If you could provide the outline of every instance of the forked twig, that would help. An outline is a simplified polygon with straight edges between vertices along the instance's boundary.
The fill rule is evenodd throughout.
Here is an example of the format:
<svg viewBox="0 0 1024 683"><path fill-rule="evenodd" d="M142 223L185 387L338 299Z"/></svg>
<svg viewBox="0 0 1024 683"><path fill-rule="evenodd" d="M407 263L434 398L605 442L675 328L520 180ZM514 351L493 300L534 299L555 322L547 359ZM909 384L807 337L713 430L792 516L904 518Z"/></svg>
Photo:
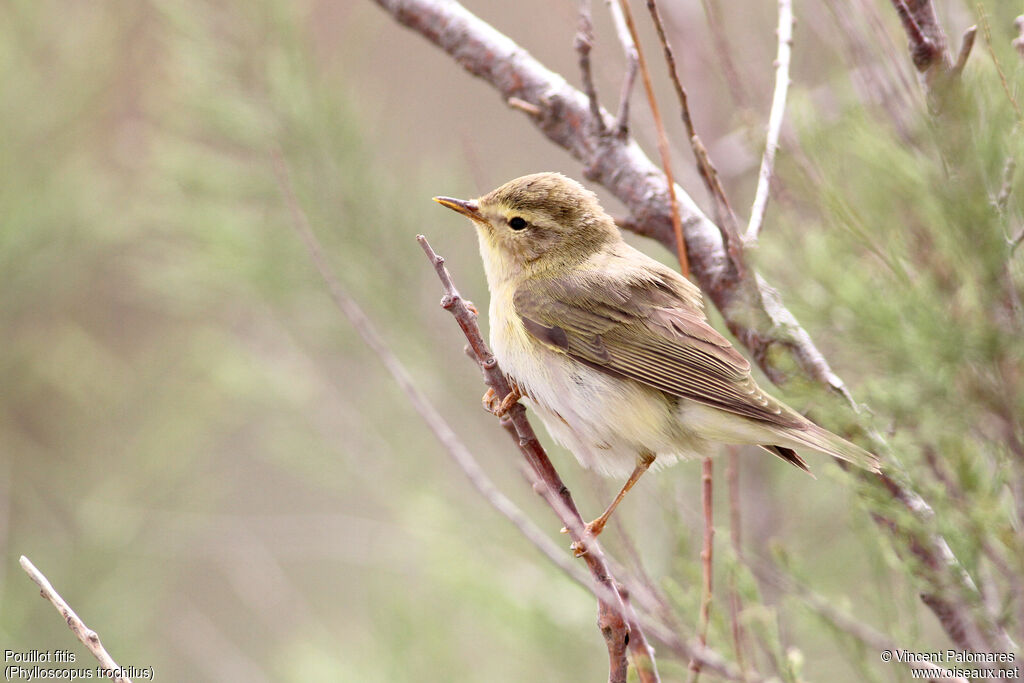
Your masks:
<svg viewBox="0 0 1024 683"><path fill-rule="evenodd" d="M912 58L916 68L920 71L925 71L940 53L939 48L923 31L916 18L911 12L904 0L891 0L909 40Z"/></svg>
<svg viewBox="0 0 1024 683"><path fill-rule="evenodd" d="M791 0L779 0L778 46L776 60L776 80L769 118L764 153L762 157L755 194L744 239L747 245L756 243L763 224L769 198L775 158L778 147L790 81L789 72L793 39L793 27L794 21Z"/></svg>
<svg viewBox="0 0 1024 683"><path fill-rule="evenodd" d="M61 615L67 625L79 640L93 655L106 671L113 672L112 679L116 683L131 683L130 679L119 674L123 670L112 658L103 646L97 633L89 628L85 624L63 598L58 594L49 581L33 564L27 557L21 556L19 560L20 566L39 587L41 596L49 601Z"/></svg>

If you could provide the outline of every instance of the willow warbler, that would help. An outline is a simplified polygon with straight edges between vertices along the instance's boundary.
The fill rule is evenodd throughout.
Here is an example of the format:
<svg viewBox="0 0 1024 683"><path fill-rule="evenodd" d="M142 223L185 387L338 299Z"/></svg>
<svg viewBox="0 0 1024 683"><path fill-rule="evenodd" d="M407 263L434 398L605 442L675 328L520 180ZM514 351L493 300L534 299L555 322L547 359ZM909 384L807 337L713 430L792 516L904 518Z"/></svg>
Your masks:
<svg viewBox="0 0 1024 683"><path fill-rule="evenodd" d="M817 425L762 390L752 377L750 363L707 322L699 289L684 277L625 243L612 218L601 208L595 195L575 181L555 172L520 177L473 201L436 196L434 200L470 218L475 225L491 297L489 309L491 347L514 388L513 394L490 405L499 414L522 396L528 399L554 439L573 452L582 465L610 476L629 476L624 487L605 513L587 527L596 536L626 492L648 468L711 454L713 442L757 445L807 472L809 467L793 449L810 448L877 472L877 457Z"/></svg>

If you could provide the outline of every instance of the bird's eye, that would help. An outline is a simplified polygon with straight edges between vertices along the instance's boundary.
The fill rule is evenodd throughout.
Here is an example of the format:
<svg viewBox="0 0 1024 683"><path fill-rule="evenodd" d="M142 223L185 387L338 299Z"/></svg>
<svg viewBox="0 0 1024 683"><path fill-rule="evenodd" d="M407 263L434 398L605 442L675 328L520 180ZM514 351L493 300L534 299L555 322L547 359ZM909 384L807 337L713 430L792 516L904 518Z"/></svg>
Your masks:
<svg viewBox="0 0 1024 683"><path fill-rule="evenodd" d="M508 223L510 228L514 230L521 230L527 227L527 221L521 217L517 216L510 218Z"/></svg>

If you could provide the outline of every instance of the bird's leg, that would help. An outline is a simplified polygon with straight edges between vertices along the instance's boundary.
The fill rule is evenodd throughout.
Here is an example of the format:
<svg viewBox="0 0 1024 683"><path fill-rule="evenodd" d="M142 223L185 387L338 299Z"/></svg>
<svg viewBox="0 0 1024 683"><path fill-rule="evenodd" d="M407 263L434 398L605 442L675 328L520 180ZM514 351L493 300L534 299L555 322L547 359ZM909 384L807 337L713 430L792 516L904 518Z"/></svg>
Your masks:
<svg viewBox="0 0 1024 683"><path fill-rule="evenodd" d="M503 417L509 410L522 396L521 390L515 382L509 379L510 392L503 398L499 401L493 388L489 388L481 399L484 409L498 417Z"/></svg>
<svg viewBox="0 0 1024 683"><path fill-rule="evenodd" d="M574 543L572 547L577 557L585 553L585 538L596 538L602 531L616 508L639 479L649 468L657 456L649 451L643 451L638 455L635 468L614 499L600 516L586 525L584 537L580 542ZM561 532L566 533L567 529L563 528Z"/></svg>

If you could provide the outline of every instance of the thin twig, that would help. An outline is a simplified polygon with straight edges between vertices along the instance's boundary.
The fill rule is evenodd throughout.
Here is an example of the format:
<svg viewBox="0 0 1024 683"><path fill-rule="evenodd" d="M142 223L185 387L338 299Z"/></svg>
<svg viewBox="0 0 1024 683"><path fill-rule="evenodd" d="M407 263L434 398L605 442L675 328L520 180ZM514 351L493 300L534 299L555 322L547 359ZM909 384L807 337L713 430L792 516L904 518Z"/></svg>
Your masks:
<svg viewBox="0 0 1024 683"><path fill-rule="evenodd" d="M617 38L622 48L626 62L626 70L620 94L619 107L613 130L619 139L624 139L628 136L629 128L629 102L638 71L639 63L637 49L634 44L620 6L616 0L605 0L610 13Z"/></svg>
<svg viewBox="0 0 1024 683"><path fill-rule="evenodd" d="M742 523L739 455L737 446L729 446L726 476L727 481L730 527L730 543L737 562L742 561ZM742 608L742 603L737 585L735 569L729 577L730 621L732 639L737 662L745 671L744 640L744 630L739 618Z"/></svg>
<svg viewBox="0 0 1024 683"><path fill-rule="evenodd" d="M574 43L574 47L578 54L578 60L583 87L589 101L592 123L599 139L606 131L605 125L591 69L590 56L594 38L590 0L580 0L578 18L578 29Z"/></svg>
<svg viewBox="0 0 1024 683"><path fill-rule="evenodd" d="M975 42L978 27L975 25L966 29L962 35L961 46L957 59L951 71L955 75L960 75L965 67Z"/></svg>
<svg viewBox="0 0 1024 683"><path fill-rule="evenodd" d="M762 158L755 195L751 209L750 218L744 238L747 245L756 243L763 224L770 194L771 183L790 81L789 72L792 50L794 21L791 0L779 0L778 40L775 87L769 117L764 154Z"/></svg>
<svg viewBox="0 0 1024 683"><path fill-rule="evenodd" d="M690 277L690 271L674 178L671 168L670 150L664 126L657 103L645 57L638 36L634 20L627 0L618 0L634 46L636 50L640 72L657 133L659 153L668 189L672 227L675 238L676 251L682 274L686 277Z"/></svg>
<svg viewBox="0 0 1024 683"><path fill-rule="evenodd" d="M630 642L630 626L626 607L621 599L600 547L595 539L585 539L584 523L569 492L541 446L525 414L525 408L517 402L509 411L509 422L514 426L519 447L536 477L535 487L553 508L574 541L581 546L586 542L586 551L583 556L594 580L611 599L599 597L599 616L598 625L606 641L610 664L609 683L625 683L627 674L627 648ZM441 306L452 313L466 337L488 385L500 396L507 396L511 390L510 384L483 339L476 322L476 314L468 307L456 288L442 258L434 252L424 236L420 235L416 237L435 269L445 292ZM653 668L653 660L648 652L643 653Z"/></svg>
<svg viewBox="0 0 1024 683"><path fill-rule="evenodd" d="M679 78L674 54L665 32L663 23L655 0L647 0L647 7L657 32L671 79L679 102L681 116L697 165L699 174L711 196L715 209L717 222L732 266L738 274L744 272L742 253L737 221L717 172L704 145L695 129L688 103L688 95Z"/></svg>
<svg viewBox="0 0 1024 683"><path fill-rule="evenodd" d="M19 560L20 566L39 587L41 596L49 601L61 615L67 625L83 645L90 651L110 677L117 683L131 683L130 679L121 675L122 669L112 658L103 646L97 633L89 628L85 624L63 598L58 594L49 581L33 564L27 557L21 556Z"/></svg>
<svg viewBox="0 0 1024 683"><path fill-rule="evenodd" d="M704 525L703 545L701 555L703 582L698 631L698 639L701 645L707 645L707 636L710 620L710 610L713 594L712 580L714 527L713 522L713 463L711 457L705 457L702 463L702 505ZM694 683L698 681L701 670L701 664L692 659L689 665L690 675L687 683Z"/></svg>
<svg viewBox="0 0 1024 683"><path fill-rule="evenodd" d="M517 109L526 113L533 117L539 117L542 113L540 107L516 97L509 97L506 101L507 105L512 108Z"/></svg>

